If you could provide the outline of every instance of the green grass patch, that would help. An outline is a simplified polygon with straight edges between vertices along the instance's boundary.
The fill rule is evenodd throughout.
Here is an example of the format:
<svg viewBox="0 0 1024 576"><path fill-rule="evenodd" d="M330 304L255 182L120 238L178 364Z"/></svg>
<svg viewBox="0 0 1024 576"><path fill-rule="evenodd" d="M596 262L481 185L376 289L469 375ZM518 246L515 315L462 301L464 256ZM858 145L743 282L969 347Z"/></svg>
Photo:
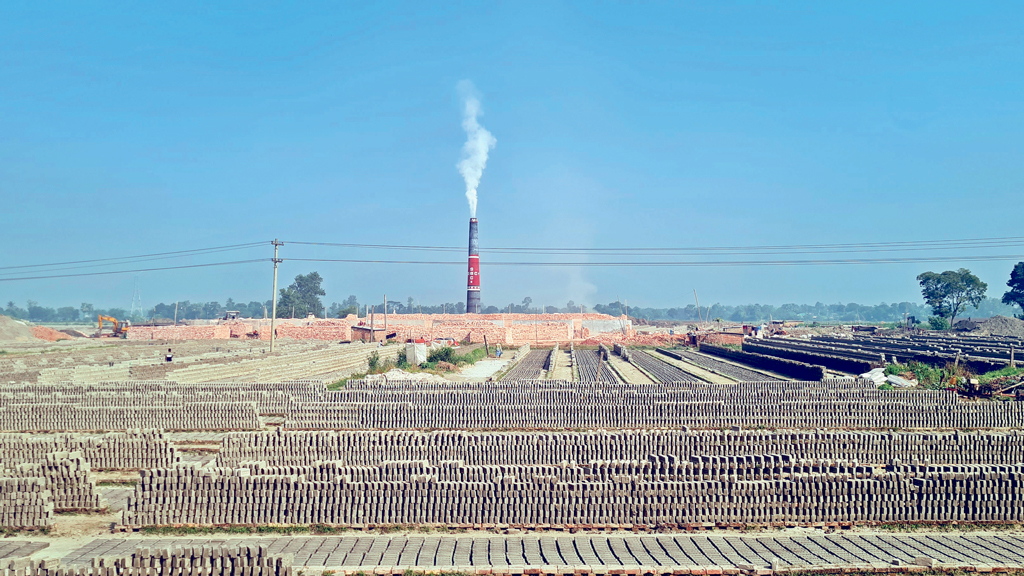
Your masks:
<svg viewBox="0 0 1024 576"><path fill-rule="evenodd" d="M919 386L928 389L944 389L949 386L952 379L957 376L969 376L963 366L955 367L951 364L943 368L936 368L920 362L912 361L906 364L888 364L885 369L885 375L899 375L905 378L918 380Z"/></svg>
<svg viewBox="0 0 1024 576"><path fill-rule="evenodd" d="M348 527L317 524L315 525L270 525L236 526L171 526L143 527L138 530L140 534L159 536L182 536L227 534L236 535L270 534L289 535L301 534L310 535L335 535L348 533L354 530ZM444 533L457 534L467 532L462 528L451 528L440 526L393 525L372 528L366 532L372 534L387 534L404 531L427 533Z"/></svg>
<svg viewBox="0 0 1024 576"><path fill-rule="evenodd" d="M20 529L16 528L0 527L0 534L3 537L34 536L41 535L49 535L53 531L51 527L40 528L36 529Z"/></svg>
<svg viewBox="0 0 1024 576"><path fill-rule="evenodd" d="M53 513L58 516L86 516L105 515L110 514L109 508L105 508L98 510L57 510Z"/></svg>
<svg viewBox="0 0 1024 576"><path fill-rule="evenodd" d="M1018 367L1012 368L1008 366L999 370L986 373L978 377L980 382L984 384L996 379L1005 378L1015 378L1024 376L1024 368Z"/></svg>
<svg viewBox="0 0 1024 576"><path fill-rule="evenodd" d="M433 363L435 367L438 362L447 362L456 366L471 365L486 357L486 351L482 348L477 348L465 354L458 354L454 348L450 347L442 347L431 350L428 354L427 363Z"/></svg>
<svg viewBox="0 0 1024 576"><path fill-rule="evenodd" d="M1020 530L1021 525L1012 523L994 522L974 522L940 523L895 522L879 524L878 529L885 531L902 533L925 532L969 532L984 531L982 532Z"/></svg>
<svg viewBox="0 0 1024 576"><path fill-rule="evenodd" d="M144 527L140 529L140 533L148 535L163 535L174 536L220 534L239 534L243 535L256 534L280 534L284 535L301 534L334 534L348 532L347 528L314 525L306 526L288 526L260 525L258 526L174 526Z"/></svg>
<svg viewBox="0 0 1024 576"><path fill-rule="evenodd" d="M979 572L975 571L967 571L960 569L953 569L951 570L923 570L919 571L915 570L912 573L916 576L978 576ZM787 576L818 576L831 573L826 571L790 571L788 570L783 573ZM854 570L850 571L842 570L842 576L877 576L880 572ZM1000 576L1019 576L1024 575L1024 571L1016 570L999 571ZM906 573L905 567L902 573Z"/></svg>

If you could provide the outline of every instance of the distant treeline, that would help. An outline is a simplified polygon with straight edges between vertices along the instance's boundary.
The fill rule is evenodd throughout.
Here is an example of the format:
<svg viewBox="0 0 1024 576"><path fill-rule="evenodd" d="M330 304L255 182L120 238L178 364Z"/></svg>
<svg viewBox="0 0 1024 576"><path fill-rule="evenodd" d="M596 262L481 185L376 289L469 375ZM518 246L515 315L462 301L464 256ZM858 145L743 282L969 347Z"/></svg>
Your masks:
<svg viewBox="0 0 1024 576"><path fill-rule="evenodd" d="M800 320L808 322L896 322L904 320L904 313L925 322L932 314L929 306L908 302L875 305L847 304L825 304L820 302L813 305L803 304L763 305L759 304L737 305L716 304L701 308L700 316L704 319L719 319L737 322L761 322L771 319ZM37 322L95 322L98 314L124 319L129 317L129 311L122 308L99 309L88 303L56 308L44 307L33 301L28 301L24 309L9 301L2 314L15 318ZM272 301L241 303L228 298L226 303L181 301L177 303L177 320L222 318L227 311L236 311L244 318L269 318ZM699 321L696 305L690 304L683 307L666 308L628 307L629 316L646 320ZM459 302L422 306L410 298L405 302L388 300L388 314L426 313L431 314L449 313L460 314L465 313L465 302ZM354 295L340 303L336 302L325 308L321 307L316 316L343 317L350 313L366 314L371 309L378 315L385 311L382 303L365 305L358 302ZM575 313L592 311L617 316L626 312L625 304L618 302L596 305L592 308L569 301L565 307L545 306L543 312ZM988 317L996 315L1012 316L1016 309L993 298L986 298L977 308L969 309L960 317ZM158 304L135 316L131 321L140 322L153 318L174 319L176 302ZM533 300L527 296L521 304L511 304L501 307L489 305L482 308L482 313L542 313L540 308L530 306ZM278 317L291 317L293 312L279 302ZM296 317L304 317L301 310L295 310Z"/></svg>
<svg viewBox="0 0 1024 576"><path fill-rule="evenodd" d="M813 305L803 304L784 304L780 306L755 304L741 305L725 305L717 303L700 309L700 316L705 320L719 319L736 322L762 322L770 319L783 320L800 320L808 322L862 322L869 323L902 321L906 315L913 316L919 321L926 321L932 314L931 308L923 304L905 302L888 304L866 305L853 303L845 304L826 304L819 302ZM679 308L659 308L629 307L628 314L632 317L651 320L699 321L697 307L692 304ZM1012 316L1016 309L993 298L985 298L977 308L970 308L960 317L989 317L997 315ZM595 305L594 310L601 313L616 315L624 313L625 305L619 302L613 302L606 305Z"/></svg>
<svg viewBox="0 0 1024 576"><path fill-rule="evenodd" d="M223 306L218 302L198 302L182 301L177 303L177 314L175 314L176 303L162 303L146 310L144 314L136 314L131 320L137 322L153 318L174 319L209 319L222 318L227 310L238 311L243 317L264 318L264 305L269 312L271 305L270 301L263 303L254 301L247 304L235 303L230 297ZM110 316L119 319L129 319L130 310L115 307L106 309L98 308L89 303L82 303L78 307L68 306L55 308L39 306L38 303L30 300L24 308L17 306L10 300L2 313L9 317L41 323L80 322L96 322L98 315Z"/></svg>

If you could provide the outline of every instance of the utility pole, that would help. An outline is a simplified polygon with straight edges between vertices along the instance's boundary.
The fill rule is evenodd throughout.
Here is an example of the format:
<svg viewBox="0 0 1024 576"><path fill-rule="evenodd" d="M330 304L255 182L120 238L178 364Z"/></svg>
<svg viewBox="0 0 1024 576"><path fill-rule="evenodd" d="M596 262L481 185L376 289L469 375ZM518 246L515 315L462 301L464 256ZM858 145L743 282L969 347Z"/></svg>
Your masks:
<svg viewBox="0 0 1024 576"><path fill-rule="evenodd" d="M178 307L178 303L176 300L175 307L174 320L174 324L176 327L177 323Z"/></svg>
<svg viewBox="0 0 1024 576"><path fill-rule="evenodd" d="M384 295L384 322L385 338L386 340L387 324L387 305L386 292Z"/></svg>
<svg viewBox="0 0 1024 576"><path fill-rule="evenodd" d="M699 304L699 299L697 298L697 294L695 289L694 288L694 293L695 299L697 306L699 325L703 324L703 319L701 315L701 312Z"/></svg>
<svg viewBox="0 0 1024 576"><path fill-rule="evenodd" d="M278 248L284 244L275 239L272 243L274 247L273 270L273 296L272 303L270 352L273 353L275 349L275 344L276 334L275 330L276 314L278 290L278 265L282 260L278 258Z"/></svg>

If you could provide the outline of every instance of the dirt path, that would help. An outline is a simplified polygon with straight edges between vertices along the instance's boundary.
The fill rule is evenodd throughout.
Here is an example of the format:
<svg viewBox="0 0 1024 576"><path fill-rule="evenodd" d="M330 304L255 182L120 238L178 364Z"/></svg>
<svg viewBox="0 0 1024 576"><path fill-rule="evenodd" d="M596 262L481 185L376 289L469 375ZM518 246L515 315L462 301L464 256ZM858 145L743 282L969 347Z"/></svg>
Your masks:
<svg viewBox="0 0 1024 576"><path fill-rule="evenodd" d="M633 384L645 384L652 383L655 381L635 366L623 360L621 357L610 355L608 361L609 365L628 383Z"/></svg>
<svg viewBox="0 0 1024 576"><path fill-rule="evenodd" d="M682 361L676 359L662 354L658 354L659 359L684 370L706 381L717 384L736 384L736 381L727 377L706 370L694 364Z"/></svg>
<svg viewBox="0 0 1024 576"><path fill-rule="evenodd" d="M573 381L573 376L571 368L569 364L569 354L568 350L559 349L555 356L553 368L548 373L547 379Z"/></svg>

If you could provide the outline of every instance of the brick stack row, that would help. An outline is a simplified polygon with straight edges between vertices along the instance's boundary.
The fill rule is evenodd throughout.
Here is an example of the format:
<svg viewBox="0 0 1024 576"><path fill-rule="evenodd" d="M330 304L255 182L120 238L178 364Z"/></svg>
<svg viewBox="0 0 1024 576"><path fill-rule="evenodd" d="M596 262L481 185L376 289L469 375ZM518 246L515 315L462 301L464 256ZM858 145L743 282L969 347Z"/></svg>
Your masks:
<svg viewBox="0 0 1024 576"><path fill-rule="evenodd" d="M29 384L0 386L0 404L8 406L39 404L73 404L79 406L98 407L180 406L184 404L234 403L254 404L260 414L282 414L291 402L298 401L312 402L323 401L327 390L323 382L307 380L277 383L254 382L184 383L169 381L128 381L92 383L88 384L65 382L48 385Z"/></svg>
<svg viewBox="0 0 1024 576"><path fill-rule="evenodd" d="M376 351L382 361L392 360L397 357L401 346L387 346L379 348L375 345L354 343L350 344L334 345L282 355L276 355L224 364L210 365L205 364L189 366L168 372L166 378L184 383L197 383L243 381L282 382L304 379L319 375L353 372L366 369L368 357Z"/></svg>
<svg viewBox="0 0 1024 576"><path fill-rule="evenodd" d="M52 493L46 488L45 479L37 477L5 477L0 474L0 527L21 529L25 528L36 529L52 526L54 519L54 504Z"/></svg>
<svg viewBox="0 0 1024 576"><path fill-rule="evenodd" d="M97 431L134 429L144 427L158 427L169 430L249 430L261 428L261 422L253 404L243 403L203 403L189 404L183 403L178 405L118 407L92 407L69 404L28 404L0 406L0 431Z"/></svg>
<svg viewBox="0 0 1024 576"><path fill-rule="evenodd" d="M179 524L263 524L398 525L407 524L552 526L638 525L650 527L712 522L721 523L787 524L791 523L929 521L1013 522L1024 521L1024 465L948 467L929 469L911 476L896 469L885 470L843 461L796 461L784 455L692 459L683 463L659 457L649 462L596 462L583 466L473 466L456 463L393 462L374 466L350 467L328 462L306 467L270 467L259 465L235 469L186 467L144 472L124 513L123 523L132 526Z"/></svg>
<svg viewBox="0 0 1024 576"><path fill-rule="evenodd" d="M239 432L225 435L217 459L218 466L236 467L246 462L260 461L272 465L311 465L321 461L335 461L349 466L368 465L394 460L459 461L475 465L556 465L564 462L573 464L604 460L644 461L652 454L664 454L684 461L693 455L724 456L751 456L763 454L790 454L797 459L822 459L839 456L879 467L895 460L907 465L952 464L1010 465L1024 462L1024 433L1017 431L1003 433L983 432L885 432L822 430L754 430L732 431L710 430L626 430L571 432L476 432L443 430L427 432L411 431L278 431L272 432Z"/></svg>
<svg viewBox="0 0 1024 576"><path fill-rule="evenodd" d="M287 412L285 426L291 429L554 429L577 428L727 428L733 426L783 428L906 429L1020 428L1024 418L1024 403L962 400L953 391L879 391L867 381L830 380L811 382L749 382L727 385L692 382L629 384L603 380L570 381L506 381L472 384L389 380L385 383L352 382L341 391L328 393L325 402L295 402ZM604 366L596 351L578 351L577 358L590 358L589 378L597 378Z"/></svg>
<svg viewBox="0 0 1024 576"><path fill-rule="evenodd" d="M21 558L0 560L4 576L152 576L163 575L186 576L292 576L292 555L272 555L264 545L226 546L176 546L172 548L139 548L129 557L96 557L90 566L61 566L60 560Z"/></svg>
<svg viewBox="0 0 1024 576"><path fill-rule="evenodd" d="M232 335L232 328L227 325L211 325L209 326L180 326L150 327L136 326L132 327L128 334L128 339L133 340L194 340L229 339Z"/></svg>
<svg viewBox="0 0 1024 576"><path fill-rule="evenodd" d="M635 365L651 376L659 382L698 382L702 381L697 377L676 366L670 364L642 350L632 350L628 356L627 361Z"/></svg>
<svg viewBox="0 0 1024 576"><path fill-rule="evenodd" d="M738 381L755 382L769 380L776 380L780 378L773 378L765 374L750 370L741 366L682 349L671 350L660 348L656 351L663 355L693 364L719 374L723 374Z"/></svg>
<svg viewBox="0 0 1024 576"><path fill-rule="evenodd" d="M87 436L76 434L61 434L50 436L42 436L26 434L0 434L0 462L8 465L43 462L49 454L55 452L78 452L93 470L132 470L172 466L181 460L177 450L163 432L158 430L133 430L125 433L113 433L96 436Z"/></svg>
<svg viewBox="0 0 1024 576"><path fill-rule="evenodd" d="M35 463L26 463L11 465L0 463L0 476L10 478L38 478L43 480L46 488L50 492L55 510L59 511L98 510L105 508L106 504L97 491L96 484L87 461L78 452L58 452L46 455L42 461Z"/></svg>
<svg viewBox="0 0 1024 576"><path fill-rule="evenodd" d="M517 357L513 366L505 372L501 379L509 381L516 380L533 380L538 378L542 375L551 352L547 350L530 350L526 345L525 353L517 352Z"/></svg>
<svg viewBox="0 0 1024 576"><path fill-rule="evenodd" d="M826 376L826 371L824 366L810 364L782 358L738 350L711 344L702 344L700 348L701 352L734 361L759 369L768 370L790 378L805 380L823 380Z"/></svg>
<svg viewBox="0 0 1024 576"><path fill-rule="evenodd" d="M616 383L618 380L613 371L608 367L605 359L607 354L603 355L601 350L579 350L572 348L570 352L570 356L572 364L575 368L579 382L594 383Z"/></svg>
<svg viewBox="0 0 1024 576"><path fill-rule="evenodd" d="M324 325L298 326L283 324L276 328L278 338L287 338L309 340L319 340L336 341L351 340L352 336L351 325L347 324L330 324ZM260 334L261 339L269 340L269 329L266 329L267 336L263 338L263 330Z"/></svg>

